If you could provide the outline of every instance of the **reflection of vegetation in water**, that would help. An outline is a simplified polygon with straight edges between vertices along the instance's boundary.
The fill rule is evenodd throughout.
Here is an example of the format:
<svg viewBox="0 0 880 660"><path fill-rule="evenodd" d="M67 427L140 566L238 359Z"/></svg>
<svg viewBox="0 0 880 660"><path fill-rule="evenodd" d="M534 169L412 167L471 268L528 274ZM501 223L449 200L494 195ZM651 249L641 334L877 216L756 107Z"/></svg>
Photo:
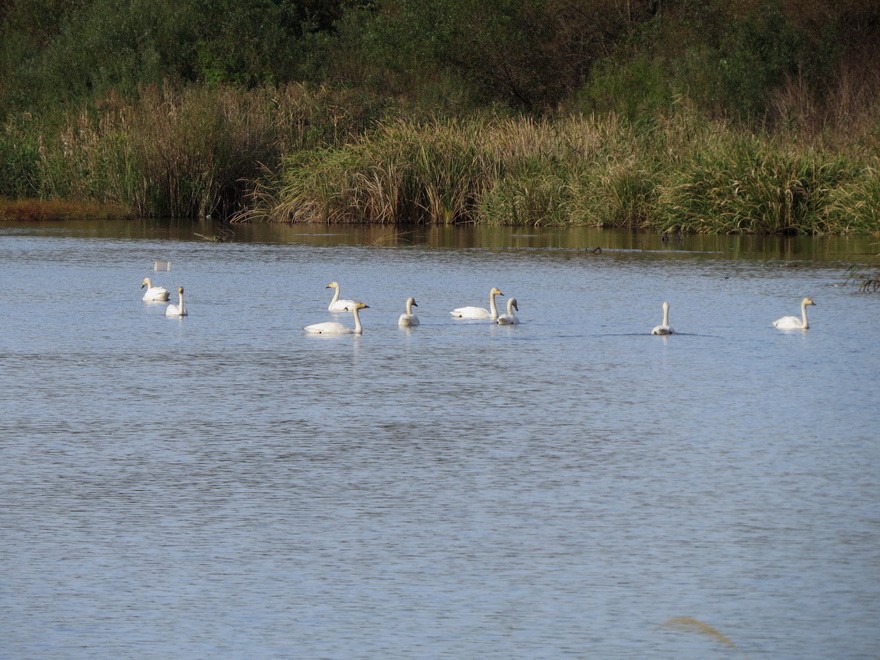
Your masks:
<svg viewBox="0 0 880 660"><path fill-rule="evenodd" d="M55 199L46 200L28 199L11 200L0 197L0 219L6 219L18 221L45 221L79 219L96 218L121 218L129 216L128 210L117 204L103 204L90 201L75 201Z"/></svg>

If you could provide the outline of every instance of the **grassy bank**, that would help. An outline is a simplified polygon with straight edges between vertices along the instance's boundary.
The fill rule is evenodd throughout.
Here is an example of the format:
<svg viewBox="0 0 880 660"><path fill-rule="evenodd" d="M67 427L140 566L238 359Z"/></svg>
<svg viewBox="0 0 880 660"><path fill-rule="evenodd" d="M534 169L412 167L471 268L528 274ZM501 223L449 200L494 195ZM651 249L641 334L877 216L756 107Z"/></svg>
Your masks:
<svg viewBox="0 0 880 660"><path fill-rule="evenodd" d="M791 136L759 136L719 121L709 121L683 109L672 117L632 123L613 115L538 121L521 119L386 123L353 141L327 149L304 150L285 158L278 176L264 182L253 206L240 219L298 222L393 223L413 220L426 223L480 223L495 225L624 227L673 233L780 233L880 232L880 150L869 132L855 144L833 147L793 140Z"/></svg>
<svg viewBox="0 0 880 660"><path fill-rule="evenodd" d="M839 134L815 134L807 138L795 131L757 132L736 124L710 118L682 104L672 112L634 121L613 113L537 119L519 116L471 114L465 118L421 117L375 97L294 86L243 91L225 87L142 88L136 101L108 99L77 110L36 117L24 114L9 117L0 136L0 194L8 198L63 199L107 206L135 216L232 217L239 221L343 223L411 223L622 227L669 233L879 233L880 227L880 125L876 119L849 128L843 140Z"/></svg>
<svg viewBox="0 0 880 660"><path fill-rule="evenodd" d="M121 207L136 216L194 217L212 214L226 216L239 210L250 183L259 179L267 168L276 168L283 154L347 141L366 130L382 112L383 101L366 96L293 85L282 87L243 91L230 87L191 87L175 90L168 87L143 86L135 99L123 100L113 96L74 110L64 109L41 115L22 113L9 116L0 131L0 194L10 198L63 199Z"/></svg>

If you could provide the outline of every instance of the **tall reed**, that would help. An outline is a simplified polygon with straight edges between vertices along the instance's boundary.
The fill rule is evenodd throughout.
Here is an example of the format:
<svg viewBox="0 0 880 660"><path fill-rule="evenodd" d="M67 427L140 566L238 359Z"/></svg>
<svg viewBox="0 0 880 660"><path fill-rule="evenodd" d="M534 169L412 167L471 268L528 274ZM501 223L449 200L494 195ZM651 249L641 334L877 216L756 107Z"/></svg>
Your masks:
<svg viewBox="0 0 880 660"><path fill-rule="evenodd" d="M538 121L525 119L435 121L424 123L400 120L385 124L351 142L329 148L309 150L286 157L273 191L264 198L259 217L288 222L343 222L382 223L404 222L606 226L638 228L669 232L726 233L817 233L851 231L880 231L876 157L860 156L856 150L838 150L745 132L717 121L709 121L683 108L672 116L634 123L612 115Z"/></svg>
<svg viewBox="0 0 880 660"><path fill-rule="evenodd" d="M382 102L339 92L293 85L279 89L267 88L244 91L229 87L191 87L179 90L168 87L144 86L136 100L123 100L112 96L95 105L18 131L18 139L36 144L28 167L19 166L15 175L19 180L35 180L35 185L18 187L32 189L37 196L93 200L120 204L143 216L197 216L215 213L226 215L238 210L247 186L261 177L265 167L276 167L283 153L322 144L335 144L364 131L382 111Z"/></svg>

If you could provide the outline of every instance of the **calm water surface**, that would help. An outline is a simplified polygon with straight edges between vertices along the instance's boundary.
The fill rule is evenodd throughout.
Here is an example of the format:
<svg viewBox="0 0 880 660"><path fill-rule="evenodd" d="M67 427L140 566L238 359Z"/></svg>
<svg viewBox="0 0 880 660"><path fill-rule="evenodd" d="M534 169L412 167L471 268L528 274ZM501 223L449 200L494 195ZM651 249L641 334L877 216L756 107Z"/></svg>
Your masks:
<svg viewBox="0 0 880 660"><path fill-rule="evenodd" d="M843 284L846 261L864 253L867 243L756 243L712 238L665 245L655 239L597 234L412 232L238 228L233 242L193 241L192 228L84 223L67 226L0 226L0 656L12 658L129 657L471 658L636 657L877 658L880 641L880 418L876 402L880 298ZM339 280L343 296L366 301L361 337L307 337L300 327L328 319L329 280ZM520 301L520 326L453 321L447 310L466 304L485 305L492 285ZM142 303L140 281L144 276L187 291L188 318L165 319L163 304ZM797 312L805 294L815 301L809 332L776 332L770 321ZM407 296L416 296L422 325L408 332L395 327ZM675 337L651 337L663 300L669 300ZM170 259L172 272L152 272L155 259ZM601 254L575 249L605 244Z"/></svg>

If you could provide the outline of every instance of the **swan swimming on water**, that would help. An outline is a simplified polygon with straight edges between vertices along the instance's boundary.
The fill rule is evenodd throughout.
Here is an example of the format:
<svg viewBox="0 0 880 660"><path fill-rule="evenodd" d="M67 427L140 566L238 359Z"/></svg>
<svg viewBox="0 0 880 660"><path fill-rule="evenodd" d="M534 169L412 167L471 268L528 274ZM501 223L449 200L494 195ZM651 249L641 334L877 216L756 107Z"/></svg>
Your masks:
<svg viewBox="0 0 880 660"><path fill-rule="evenodd" d="M328 307L328 311L336 313L340 312L351 311L355 304L355 300L339 299L340 291L340 285L335 281L328 283L325 288L333 288L335 291L332 299Z"/></svg>
<svg viewBox="0 0 880 660"><path fill-rule="evenodd" d="M806 297L802 300L801 307L801 318L794 316L785 316L773 322L773 327L780 329L808 329L809 325L806 310L807 305L814 306L815 304L810 297Z"/></svg>
<svg viewBox="0 0 880 660"><path fill-rule="evenodd" d="M179 301L178 305L170 304L166 309L165 315L169 317L182 317L187 315L188 313L184 305L184 291L183 287L178 287Z"/></svg>
<svg viewBox="0 0 880 660"><path fill-rule="evenodd" d="M354 329L335 321L319 323L306 326L302 329L307 333L312 334L331 335L362 334L362 327L359 315L359 310L369 308L369 306L361 302L353 302L351 309L354 317L355 324Z"/></svg>
<svg viewBox="0 0 880 660"><path fill-rule="evenodd" d="M489 309L472 306L468 306L454 309L450 313L454 318L471 319L481 319L496 320L498 316L495 300L495 295L504 295L497 287L493 287L489 293Z"/></svg>
<svg viewBox="0 0 880 660"><path fill-rule="evenodd" d="M418 306L413 297L409 297L406 302L406 311L399 317L398 324L399 327L411 327L418 326L420 322L417 316L412 313L412 306Z"/></svg>
<svg viewBox="0 0 880 660"><path fill-rule="evenodd" d="M514 298L510 298L507 303L507 309L506 314L500 316L496 319L496 323L503 325L512 325L519 324L519 318L515 315L514 310L518 310L517 300Z"/></svg>
<svg viewBox="0 0 880 660"><path fill-rule="evenodd" d="M674 330L669 325L668 316L669 318L669 303L665 301L662 304L663 315L662 322L660 325L654 327L651 332L652 335L667 335L674 334Z"/></svg>
<svg viewBox="0 0 880 660"><path fill-rule="evenodd" d="M142 300L150 302L161 301L168 301L170 296L169 292L166 288L159 286L154 286L150 278L144 278L141 288L146 288L147 290L144 294Z"/></svg>

